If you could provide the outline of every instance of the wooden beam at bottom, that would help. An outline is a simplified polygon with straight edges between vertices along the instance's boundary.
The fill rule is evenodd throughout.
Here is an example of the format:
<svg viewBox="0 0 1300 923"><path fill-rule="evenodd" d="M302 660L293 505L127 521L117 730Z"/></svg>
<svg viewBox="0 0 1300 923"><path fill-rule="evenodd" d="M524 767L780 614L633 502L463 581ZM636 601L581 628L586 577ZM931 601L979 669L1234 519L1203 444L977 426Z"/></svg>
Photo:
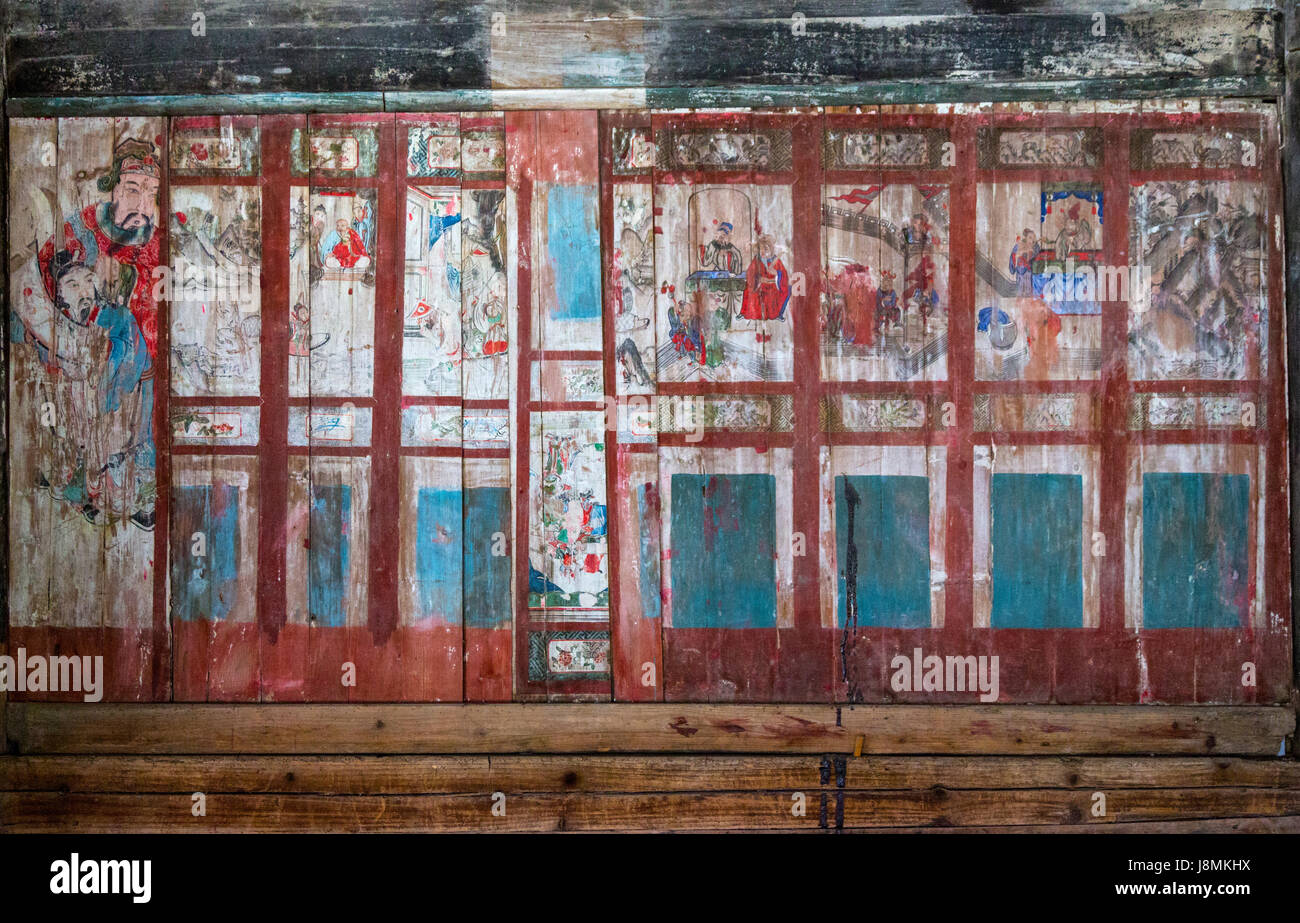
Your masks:
<svg viewBox="0 0 1300 923"><path fill-rule="evenodd" d="M797 831L911 827L1072 826L1080 829L1098 825L1300 815L1300 790L1218 788L1214 789L1125 789L1107 792L1105 816L1092 816L1092 792L1051 789L984 791L869 792L847 791L702 792L649 794L507 794L503 800L490 795L360 796L206 794L206 816L193 817L191 794L69 794L46 792L0 794L0 832L157 833L182 832L392 832L703 831L746 830Z"/></svg>
<svg viewBox="0 0 1300 923"><path fill-rule="evenodd" d="M1295 727L1295 713L1286 707L1148 706L943 706L926 705L832 706L645 704L359 705L139 705L10 703L7 732L19 753L260 754L446 753L757 752L852 753L860 739L862 754L1033 754L1274 755Z"/></svg>
<svg viewBox="0 0 1300 923"><path fill-rule="evenodd" d="M795 756L628 755L624 756L57 756L49 755L0 758L0 792L28 792L165 794L175 793L366 795L528 793L622 793L803 790L876 791L1054 789L1082 791L1151 788L1255 788L1300 789L1300 763L1291 760L1214 757L955 757L901 756L829 757L812 754Z"/></svg>

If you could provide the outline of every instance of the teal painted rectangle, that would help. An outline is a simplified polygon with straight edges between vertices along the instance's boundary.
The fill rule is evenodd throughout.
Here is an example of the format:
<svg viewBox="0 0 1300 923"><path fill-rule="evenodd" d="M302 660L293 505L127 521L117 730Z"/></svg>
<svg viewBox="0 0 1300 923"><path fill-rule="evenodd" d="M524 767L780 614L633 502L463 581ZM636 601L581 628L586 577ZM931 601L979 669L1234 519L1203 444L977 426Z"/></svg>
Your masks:
<svg viewBox="0 0 1300 923"><path fill-rule="evenodd" d="M848 621L851 604L856 607L856 620L858 625L909 628L930 628L929 480L922 476L839 476L835 478L836 538L839 586L837 611L838 625L843 627Z"/></svg>
<svg viewBox="0 0 1300 923"><path fill-rule="evenodd" d="M641 618L658 619L662 613L660 558L658 551L659 540L658 515L659 502L657 484L652 481L636 486L635 495L635 508L638 531L638 582L642 607Z"/></svg>
<svg viewBox="0 0 1300 923"><path fill-rule="evenodd" d="M416 619L430 619L441 624L459 624L461 619L462 593L462 491L433 488L420 488L417 499L416 556L416 574L419 609L415 614Z"/></svg>
<svg viewBox="0 0 1300 923"><path fill-rule="evenodd" d="M1250 480L1248 475L1185 473L1151 473L1143 475L1142 578L1143 606L1142 620L1144 628L1236 628L1248 624L1251 582L1248 567Z"/></svg>
<svg viewBox="0 0 1300 923"><path fill-rule="evenodd" d="M342 627L346 624L345 599L349 570L351 507L351 487L347 485L313 485L310 511L308 561L309 583L309 610L312 620L323 626Z"/></svg>
<svg viewBox="0 0 1300 923"><path fill-rule="evenodd" d="M499 628L509 626L511 621L511 559L508 553L493 554L494 545L503 553L506 549L506 538L510 533L510 502L509 489L505 487L479 487L465 490L463 563L464 577L464 623L470 628Z"/></svg>
<svg viewBox="0 0 1300 923"><path fill-rule="evenodd" d="M563 186L555 185L550 187L547 199L547 254L552 267L557 301L552 313L557 320L594 320L600 318L602 305L598 192L594 185Z"/></svg>
<svg viewBox="0 0 1300 923"><path fill-rule="evenodd" d="M671 482L671 583L673 628L774 628L776 623L775 516L775 479L765 474L720 475L673 474Z"/></svg>
<svg viewBox="0 0 1300 923"><path fill-rule="evenodd" d="M992 561L992 591L991 622L992 628L1075 628L1083 626L1082 582L1083 528L1082 478L1078 475L1005 473L992 475L990 537Z"/></svg>
<svg viewBox="0 0 1300 923"><path fill-rule="evenodd" d="M172 537L171 608L174 616L187 621L203 619L218 621L228 617L237 595L240 557L239 488L228 484L210 485L179 485L172 488L172 519L173 523L198 524L202 535L202 555L195 555L195 534L188 529L174 532Z"/></svg>

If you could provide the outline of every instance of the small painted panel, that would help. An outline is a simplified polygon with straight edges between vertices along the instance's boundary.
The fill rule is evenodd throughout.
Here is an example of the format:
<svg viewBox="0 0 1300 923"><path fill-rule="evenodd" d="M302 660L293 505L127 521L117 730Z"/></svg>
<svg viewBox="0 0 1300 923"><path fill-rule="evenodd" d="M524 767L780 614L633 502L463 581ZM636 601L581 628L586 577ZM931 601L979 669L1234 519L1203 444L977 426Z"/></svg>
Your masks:
<svg viewBox="0 0 1300 923"><path fill-rule="evenodd" d="M461 143L458 123L453 119L428 125L410 126L407 131L407 172L409 177L457 177L460 172L460 153Z"/></svg>
<svg viewBox="0 0 1300 923"><path fill-rule="evenodd" d="M673 474L670 533L672 612L673 628L774 628L776 624L775 479L767 474Z"/></svg>
<svg viewBox="0 0 1300 923"><path fill-rule="evenodd" d="M1134 379L1219 379L1236 380L1262 378L1267 372L1265 344L1269 320L1265 298L1267 233L1262 193L1257 183L1221 181L1207 182L1163 181L1145 183L1130 190L1130 251L1142 270L1129 302L1128 368Z"/></svg>
<svg viewBox="0 0 1300 923"><path fill-rule="evenodd" d="M230 484L205 485L178 485L172 487L171 583L171 610L173 617L187 621L201 620L220 621L230 616L238 597L237 587L242 559L240 528L240 489Z"/></svg>
<svg viewBox="0 0 1300 923"><path fill-rule="evenodd" d="M823 164L829 169L844 170L867 169L938 169L944 167L944 145L949 141L946 129L931 129L907 129L878 131L844 130L829 130L824 134L823 149Z"/></svg>
<svg viewBox="0 0 1300 923"><path fill-rule="evenodd" d="M653 222L653 188L650 184L617 183L613 192L615 246L611 261L611 309L614 315L616 386L618 394L641 394L653 391L657 363L654 326L656 285Z"/></svg>
<svg viewBox="0 0 1300 923"><path fill-rule="evenodd" d="M370 396L373 387L376 230L375 189L334 189L294 187L290 195L290 304L289 380L291 397L326 396Z"/></svg>
<svg viewBox="0 0 1300 923"><path fill-rule="evenodd" d="M778 129L749 132L727 131L711 131L693 128L676 129L664 128L657 133L655 144L659 170L759 171L764 172L788 171L793 167L791 131Z"/></svg>
<svg viewBox="0 0 1300 923"><path fill-rule="evenodd" d="M1097 183L1081 181L1024 181L979 184L976 241L975 371L977 380L1073 380L1098 378L1101 366L1101 301L1126 299L1129 288L1128 267L1109 266L1103 247L1104 207L1102 189Z"/></svg>
<svg viewBox="0 0 1300 923"><path fill-rule="evenodd" d="M528 632L528 678L530 682L549 682L606 680L610 678L610 637L608 632L590 631L552 631L548 632Z"/></svg>
<svg viewBox="0 0 1300 923"><path fill-rule="evenodd" d="M789 381L793 375L793 325L803 299L796 294L791 269L792 210L790 186L662 184L655 189L656 224L655 272L659 280L656 320L658 382Z"/></svg>
<svg viewBox="0 0 1300 923"><path fill-rule="evenodd" d="M822 293L822 374L833 380L940 380L947 377L948 331L948 186L942 185L863 184L851 186L827 186L824 191L821 218L825 280Z"/></svg>
<svg viewBox="0 0 1300 923"><path fill-rule="evenodd" d="M483 486L466 488L464 506L464 622L466 626L476 628L501 628L509 625L512 617L512 581L511 558L506 552L505 537L510 534L511 524L510 490L506 487Z"/></svg>
<svg viewBox="0 0 1300 923"><path fill-rule="evenodd" d="M1235 628L1247 625L1252 593L1248 563L1250 480L1248 475L1189 473L1144 473L1142 480L1142 623L1144 628Z"/></svg>
<svg viewBox="0 0 1300 923"><path fill-rule="evenodd" d="M182 445L226 445L249 446L258 444L260 407L202 407L182 406L172 408L172 443Z"/></svg>
<svg viewBox="0 0 1300 923"><path fill-rule="evenodd" d="M828 395L820 402L821 429L826 432L906 432L924 428L931 419L934 410L928 406L930 402L923 398L897 397L869 398L858 395Z"/></svg>
<svg viewBox="0 0 1300 923"><path fill-rule="evenodd" d="M309 617L312 622L329 627L342 627L346 620L345 588L351 575L349 565L352 512L352 488L348 485L312 484L309 527L310 542L307 552L308 573Z"/></svg>
<svg viewBox="0 0 1300 923"><path fill-rule="evenodd" d="M1075 628L1083 626L1083 480L1076 475L994 473L991 479L990 500L991 514L992 598L991 623L993 628Z"/></svg>
<svg viewBox="0 0 1300 923"><path fill-rule="evenodd" d="M1172 128L1138 128L1133 131L1131 141L1132 169L1147 170L1168 167L1225 168L1253 167L1258 165L1260 154L1260 139L1258 130L1234 128L1208 128L1201 130L1187 130Z"/></svg>
<svg viewBox="0 0 1300 923"><path fill-rule="evenodd" d="M916 476L839 476L835 478L835 537L839 574L837 626L853 625L924 629L931 626L929 533L930 529L929 478Z"/></svg>
<svg viewBox="0 0 1300 923"><path fill-rule="evenodd" d="M1103 148L1102 130L1094 128L1071 128L1030 130L1002 127L980 127L977 137L979 167L985 169L1028 167L1095 167L1101 163Z"/></svg>
<svg viewBox="0 0 1300 923"><path fill-rule="evenodd" d="M169 143L171 176L256 176L260 171L259 125L256 118L207 117L173 119Z"/></svg>
<svg viewBox="0 0 1300 923"><path fill-rule="evenodd" d="M462 293L461 194L458 189L410 187L407 192L404 279L405 305L403 327L402 367L402 391L408 395L460 395L462 383L461 315Z"/></svg>
<svg viewBox="0 0 1300 923"><path fill-rule="evenodd" d="M291 142L291 167L294 177L307 175L371 177L377 174L379 141L376 127L358 125L314 128L309 131L294 129Z"/></svg>
<svg viewBox="0 0 1300 923"><path fill-rule="evenodd" d="M372 408L354 406L334 407L314 405L310 407L292 406L289 410L289 445L294 446L305 446L309 444L322 446L368 446L371 440Z"/></svg>
<svg viewBox="0 0 1300 923"><path fill-rule="evenodd" d="M540 412L532 414L530 481L532 485L530 509L529 607L538 609L607 610L609 595L608 524L603 416L600 412Z"/></svg>

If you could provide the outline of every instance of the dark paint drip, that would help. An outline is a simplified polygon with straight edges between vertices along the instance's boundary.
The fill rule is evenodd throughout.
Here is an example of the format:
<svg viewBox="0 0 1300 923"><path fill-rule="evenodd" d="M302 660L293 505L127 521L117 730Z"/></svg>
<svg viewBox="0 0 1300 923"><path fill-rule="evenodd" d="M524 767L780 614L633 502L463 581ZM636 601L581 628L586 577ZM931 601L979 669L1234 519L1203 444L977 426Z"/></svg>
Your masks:
<svg viewBox="0 0 1300 923"><path fill-rule="evenodd" d="M858 583L857 579L858 561L854 522L857 508L861 501L860 495L846 477L843 481L847 514L847 528L844 567L846 602L845 622L840 643L841 680L847 686L847 701L852 705L863 701L862 691L856 676L856 667L852 664L850 654L856 650L858 625ZM839 722L839 715L837 710L837 726Z"/></svg>

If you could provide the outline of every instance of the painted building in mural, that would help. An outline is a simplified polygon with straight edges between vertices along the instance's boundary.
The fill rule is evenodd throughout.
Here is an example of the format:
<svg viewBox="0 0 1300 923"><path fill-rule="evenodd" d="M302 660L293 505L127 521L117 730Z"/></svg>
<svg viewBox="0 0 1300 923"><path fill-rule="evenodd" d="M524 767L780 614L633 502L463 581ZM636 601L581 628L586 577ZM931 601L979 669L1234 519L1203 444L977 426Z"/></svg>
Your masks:
<svg viewBox="0 0 1300 923"><path fill-rule="evenodd" d="M1290 650L1277 114L1267 105L1201 103L1074 107L974 106L762 111L538 111L336 116L12 119L10 193L11 644L107 656L108 699L199 701L977 701L991 689L975 665L997 664L995 700L1007 702L1280 702L1289 696Z"/></svg>

